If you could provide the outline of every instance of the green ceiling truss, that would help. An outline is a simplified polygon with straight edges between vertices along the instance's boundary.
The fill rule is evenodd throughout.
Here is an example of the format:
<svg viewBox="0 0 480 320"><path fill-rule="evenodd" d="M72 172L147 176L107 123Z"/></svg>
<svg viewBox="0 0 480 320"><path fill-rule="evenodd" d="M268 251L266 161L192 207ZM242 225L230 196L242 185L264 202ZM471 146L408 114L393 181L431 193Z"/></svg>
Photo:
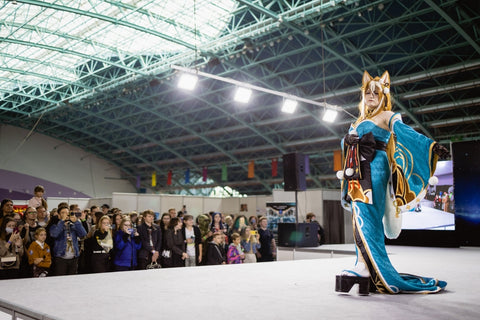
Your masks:
<svg viewBox="0 0 480 320"><path fill-rule="evenodd" d="M451 141L480 139L480 99L477 93L480 86L480 15L477 1L431 0L420 1L380 0L329 1L325 0L238 0L232 18L218 37L210 37L201 30L151 10L154 1L139 1L135 4L116 1L67 1L19 1L17 7L33 14L24 22L10 2L0 6L0 49L0 116L3 123L30 129L38 122L35 131L75 145L112 163L135 185L137 176L141 176L141 186L154 191L191 194L218 186L228 186L248 194L267 194L282 183L282 164L279 160L278 177L272 177L270 161L290 152L303 152L309 156L311 173L307 178L309 188L335 188L339 186L332 168L333 153L357 112L359 82L364 69L375 75L390 70L395 108L410 126L446 145ZM294 115L285 115L279 111L280 98L255 91L252 102L244 107L232 101L232 86L210 79L201 78L194 93L181 92L176 88L177 74L170 68L172 64L190 67L221 76L339 106L345 110L332 125L321 120L323 108L302 103ZM73 15L74 19L103 25L103 29L118 26L147 37L157 38L178 47L177 51L135 52L127 47L115 45L93 35L66 31L48 23L56 18L56 12ZM44 59L40 56L17 54L8 50L9 46L51 53L56 59ZM201 181L202 167L208 167L210 182L184 184L183 175L186 169L191 169L192 181ZM154 26L161 21L188 36L183 39L160 31ZM250 160L255 160L255 178L247 179L247 167ZM149 187L151 174L154 170L160 176L157 188ZM167 170L173 171L173 186L165 186ZM221 181L221 165L228 166L228 181ZM60 58L76 59L77 64L65 65ZM109 10L117 10L121 15L109 16ZM189 40L197 37L204 42L196 44ZM205 1L198 0L194 5L202 5ZM65 74L52 71L63 69Z"/></svg>

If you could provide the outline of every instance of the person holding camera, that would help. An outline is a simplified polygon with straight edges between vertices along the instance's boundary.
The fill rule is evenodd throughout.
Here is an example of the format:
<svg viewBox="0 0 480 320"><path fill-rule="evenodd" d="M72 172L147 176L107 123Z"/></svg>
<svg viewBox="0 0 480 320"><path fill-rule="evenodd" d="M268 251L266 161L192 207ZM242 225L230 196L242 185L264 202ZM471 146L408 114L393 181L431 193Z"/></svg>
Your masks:
<svg viewBox="0 0 480 320"><path fill-rule="evenodd" d="M141 239L138 233L133 228L131 220L127 218L123 218L120 224L119 230L115 233L114 244L115 251L114 266L115 271L123 271L134 270L137 265L137 252L141 247Z"/></svg>
<svg viewBox="0 0 480 320"><path fill-rule="evenodd" d="M241 235L241 244L244 249L245 255L244 263L256 263L257 261L256 255L257 251L260 247L260 236L256 230L252 230L252 226L247 226L242 228L240 235Z"/></svg>
<svg viewBox="0 0 480 320"><path fill-rule="evenodd" d="M51 226L50 229L50 234L54 241L54 246L53 248L55 264L55 275L71 275L77 273L78 265L78 260L80 253L79 242L79 238L85 237L87 233L82 224L76 216L74 212L70 212L68 206L58 208L58 215L59 219L58 223Z"/></svg>
<svg viewBox="0 0 480 320"><path fill-rule="evenodd" d="M24 253L23 239L21 237L16 223L14 219L10 217L6 217L2 224L0 232L0 279L14 279L20 277L20 267L21 259Z"/></svg>

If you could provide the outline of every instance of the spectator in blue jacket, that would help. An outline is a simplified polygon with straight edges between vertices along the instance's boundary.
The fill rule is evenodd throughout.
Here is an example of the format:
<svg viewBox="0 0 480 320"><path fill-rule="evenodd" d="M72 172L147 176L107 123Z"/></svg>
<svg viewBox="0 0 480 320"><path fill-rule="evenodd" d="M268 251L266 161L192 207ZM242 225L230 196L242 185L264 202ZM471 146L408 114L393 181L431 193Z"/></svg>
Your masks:
<svg viewBox="0 0 480 320"><path fill-rule="evenodd" d="M71 215L68 207L60 207L58 211L59 221L55 224L51 225L50 230L50 234L54 241L54 245L53 250L55 262L55 275L69 275L77 273L78 265L78 259L80 252L78 239L86 236L87 233L82 224L77 218L73 212Z"/></svg>
<svg viewBox="0 0 480 320"><path fill-rule="evenodd" d="M116 232L114 242L115 254L114 263L115 271L121 271L134 270L137 265L137 252L141 247L141 240L138 232L134 231L132 224L129 218L125 218L121 221L119 230Z"/></svg>

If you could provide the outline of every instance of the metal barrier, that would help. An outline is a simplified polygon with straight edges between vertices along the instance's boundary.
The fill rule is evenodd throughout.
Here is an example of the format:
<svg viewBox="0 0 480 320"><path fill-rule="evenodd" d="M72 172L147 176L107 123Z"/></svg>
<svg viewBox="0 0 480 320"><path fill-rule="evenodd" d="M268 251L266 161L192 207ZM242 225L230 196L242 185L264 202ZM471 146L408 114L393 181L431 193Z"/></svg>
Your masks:
<svg viewBox="0 0 480 320"><path fill-rule="evenodd" d="M23 307L17 306L8 302L4 300L0 299L0 320L58 320L47 315L36 312L32 310L27 309Z"/></svg>

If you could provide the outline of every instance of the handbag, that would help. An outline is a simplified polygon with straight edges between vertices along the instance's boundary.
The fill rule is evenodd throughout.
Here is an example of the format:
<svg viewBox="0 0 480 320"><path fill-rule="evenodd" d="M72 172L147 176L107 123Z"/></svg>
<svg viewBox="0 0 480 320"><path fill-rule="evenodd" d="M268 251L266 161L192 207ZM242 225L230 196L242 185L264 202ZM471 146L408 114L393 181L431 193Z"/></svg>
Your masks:
<svg viewBox="0 0 480 320"><path fill-rule="evenodd" d="M9 256L2 257L1 256L0 261L1 268L10 268L15 266L17 261L17 255L11 255Z"/></svg>
<svg viewBox="0 0 480 320"><path fill-rule="evenodd" d="M162 257L165 258L170 258L171 256L171 252L170 250L166 250L164 249L161 254Z"/></svg>
<svg viewBox="0 0 480 320"><path fill-rule="evenodd" d="M158 269L162 268L160 264L159 264L155 261L153 262L152 262L146 266L147 271L148 270L153 269Z"/></svg>

